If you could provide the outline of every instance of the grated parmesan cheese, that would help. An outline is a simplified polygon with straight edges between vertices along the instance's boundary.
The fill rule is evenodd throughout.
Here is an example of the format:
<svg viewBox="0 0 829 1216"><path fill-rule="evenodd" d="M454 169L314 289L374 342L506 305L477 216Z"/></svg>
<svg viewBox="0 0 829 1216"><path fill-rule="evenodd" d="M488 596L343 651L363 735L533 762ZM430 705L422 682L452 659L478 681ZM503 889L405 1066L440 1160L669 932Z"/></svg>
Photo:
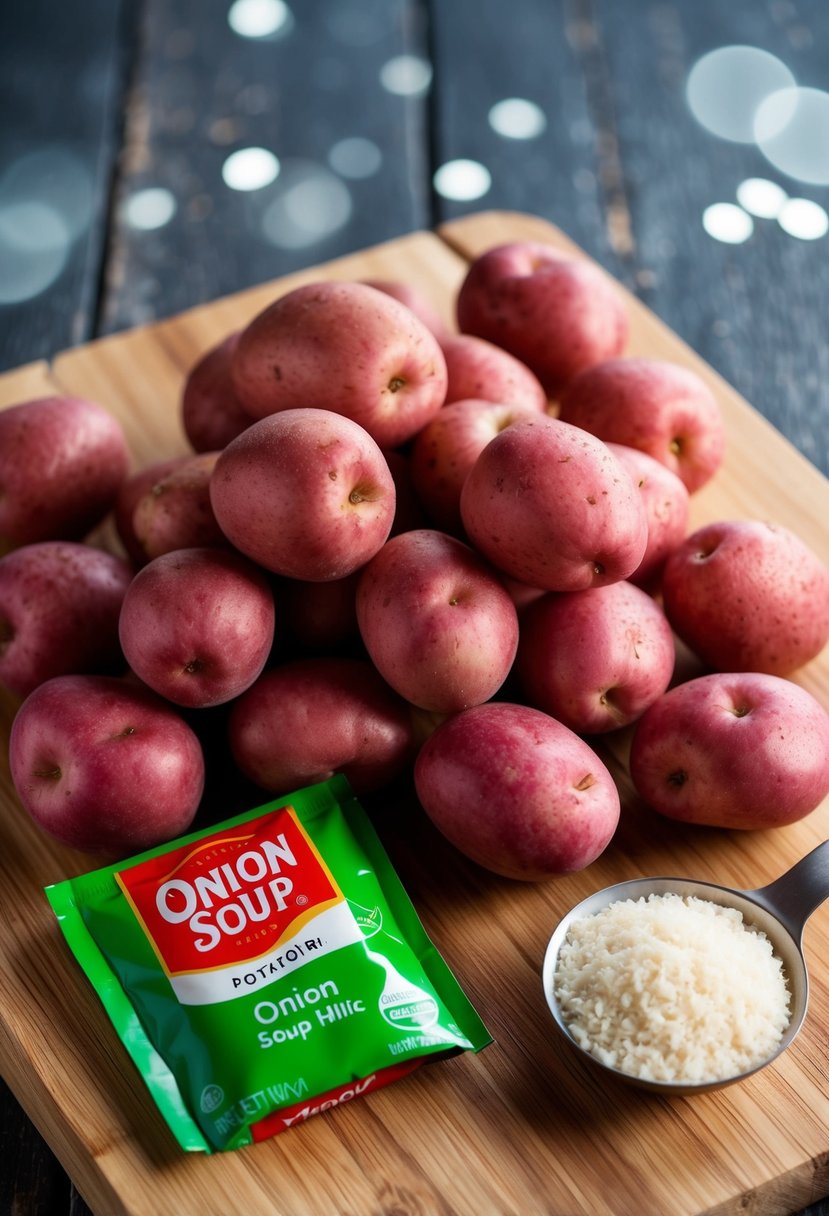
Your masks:
<svg viewBox="0 0 829 1216"><path fill-rule="evenodd" d="M762 1063L776 1050L788 1025L790 997L782 965L765 933L745 923L740 912L706 900L672 893L614 902L594 915L573 923L560 950L553 985L565 1024L578 1043L601 1062L634 1077L652 1081L693 1084L727 1080Z"/></svg>

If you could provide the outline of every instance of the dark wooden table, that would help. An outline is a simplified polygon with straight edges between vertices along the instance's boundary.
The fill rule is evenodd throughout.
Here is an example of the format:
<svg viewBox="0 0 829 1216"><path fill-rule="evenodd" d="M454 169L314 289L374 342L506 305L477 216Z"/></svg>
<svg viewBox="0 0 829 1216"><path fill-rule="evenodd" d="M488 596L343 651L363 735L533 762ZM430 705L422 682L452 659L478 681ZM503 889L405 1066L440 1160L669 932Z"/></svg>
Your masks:
<svg viewBox="0 0 829 1216"><path fill-rule="evenodd" d="M829 473L829 235L813 240L787 232L798 216L754 216L751 236L737 244L708 235L702 219L712 203L736 204L738 188L750 178L768 179L789 195L829 208L825 158L794 175L786 161L772 163L754 142L732 142L697 120L685 94L690 72L704 54L737 45L765 52L742 65L789 70L799 86L829 88L829 7L824 0L512 0L294 0L291 9L274 0L232 7L229 0L29 0L0 7L0 371L42 358L91 338L165 316L261 281L482 208L533 212L554 222L639 296L822 470ZM89 1211L7 1090L0 1105L0 1213L36 1216ZM277 178L251 191L226 185L232 152L261 147L279 160ZM735 121L745 107L745 83L735 59L717 122ZM478 163L461 181L470 198L449 198L435 170L458 160ZM265 178L278 164L260 153L258 168ZM725 212L726 221L748 223L748 212ZM829 1215L828 1201L810 1208L811 1216ZM494 110L508 98L533 103Z"/></svg>

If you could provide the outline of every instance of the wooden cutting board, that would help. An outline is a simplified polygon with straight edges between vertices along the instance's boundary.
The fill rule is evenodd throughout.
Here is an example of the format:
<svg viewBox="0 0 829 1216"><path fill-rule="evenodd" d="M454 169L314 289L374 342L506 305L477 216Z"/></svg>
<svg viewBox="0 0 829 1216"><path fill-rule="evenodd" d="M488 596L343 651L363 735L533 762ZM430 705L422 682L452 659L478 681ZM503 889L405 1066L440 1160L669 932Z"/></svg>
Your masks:
<svg viewBox="0 0 829 1216"><path fill-rule="evenodd" d="M439 838L410 799L379 799L375 821L429 931L495 1036L492 1047L420 1070L408 1079L263 1144L231 1154L206 1157L179 1152L79 969L67 951L42 894L43 886L94 867L90 859L53 844L27 819L12 790L5 747L0 762L0 1062L9 1083L96 1213L250 1214L409 1213L676 1216L706 1212L790 1213L829 1192L829 905L815 912L805 934L814 990L805 1029L778 1064L744 1083L694 1099L666 1099L596 1076L555 1037L539 982L544 949L555 923L577 900L611 882L651 874L687 875L748 888L770 881L828 835L829 802L799 825L751 834L685 828L659 819L638 805L626 777L624 736L615 741L612 763L623 795L623 825L604 856L580 874L534 886L510 882L474 868ZM0 377L0 406L57 390L91 396L110 408L126 427L136 465L188 450L178 418L184 375L196 357L291 286L320 277L406 279L421 289L450 321L454 295L471 257L507 239L535 238L583 257L562 234L537 218L486 212L449 224L437 234L420 233L205 306L159 324L94 342ZM729 452L724 470L694 499L693 522L756 516L786 524L829 561L824 521L829 517L829 483L640 303L629 297L633 327L629 352L667 358L690 366L710 383L728 420ZM829 706L829 653L798 674L798 680ZM0 697L0 723L6 740L17 702Z"/></svg>

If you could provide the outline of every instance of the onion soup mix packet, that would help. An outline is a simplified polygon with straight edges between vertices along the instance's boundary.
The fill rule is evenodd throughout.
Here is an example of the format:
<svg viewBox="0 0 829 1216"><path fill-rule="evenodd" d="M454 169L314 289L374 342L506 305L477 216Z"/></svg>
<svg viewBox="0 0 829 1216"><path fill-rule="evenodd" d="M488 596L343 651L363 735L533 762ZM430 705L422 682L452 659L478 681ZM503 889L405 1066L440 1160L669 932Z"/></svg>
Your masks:
<svg viewBox="0 0 829 1216"><path fill-rule="evenodd" d="M46 888L63 933L182 1148L208 1152L233 1149L270 1137L315 1114L399 1078L426 1060L467 1050L478 1051L492 1039L426 933L367 816L340 775L122 862Z"/></svg>

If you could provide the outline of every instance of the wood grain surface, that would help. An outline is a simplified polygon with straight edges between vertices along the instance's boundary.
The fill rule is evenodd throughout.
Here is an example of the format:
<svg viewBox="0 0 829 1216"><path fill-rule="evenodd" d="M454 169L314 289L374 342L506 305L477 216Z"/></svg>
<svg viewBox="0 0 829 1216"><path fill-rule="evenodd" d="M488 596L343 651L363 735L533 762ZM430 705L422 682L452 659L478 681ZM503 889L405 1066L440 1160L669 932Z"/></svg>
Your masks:
<svg viewBox="0 0 829 1216"><path fill-rule="evenodd" d="M818 909L806 929L806 948L814 987L805 1029L778 1064L740 1085L692 1099L664 1099L596 1076L555 1037L543 998L539 973L546 943L558 918L585 894L620 879L670 872L750 888L771 880L826 836L829 805L784 830L742 834L689 828L658 819L636 803L624 768L625 739L618 738L609 759L624 799L622 825L608 852L581 874L541 884L509 883L469 864L433 831L404 785L371 801L375 823L428 929L495 1036L492 1047L421 1070L406 1080L261 1145L232 1154L207 1157L180 1154L63 941L42 894L43 885L90 868L90 860L51 843L27 818L13 793L5 753L0 764L0 912L5 928L0 945L0 1061L7 1080L95 1213L212 1215L231 1211L287 1214L413 1212L479 1216L487 1212L646 1216L749 1212L785 1215L829 1192L829 1083L829 909ZM54 388L95 396L126 424L136 464L173 454L185 447L177 411L183 379L194 358L288 287L313 277L403 276L421 288L450 318L452 298L470 257L497 240L534 237L578 253L567 239L540 218L485 212L372 249L145 328L104 339L0 377L0 405ZM695 502L695 520L758 515L791 525L825 557L829 488L823 477L642 305L630 297L634 350L684 362L709 378L728 420L730 447L726 466ZM829 705L829 662L824 654L796 677ZM0 699L0 728L6 738L17 703L8 694Z"/></svg>

